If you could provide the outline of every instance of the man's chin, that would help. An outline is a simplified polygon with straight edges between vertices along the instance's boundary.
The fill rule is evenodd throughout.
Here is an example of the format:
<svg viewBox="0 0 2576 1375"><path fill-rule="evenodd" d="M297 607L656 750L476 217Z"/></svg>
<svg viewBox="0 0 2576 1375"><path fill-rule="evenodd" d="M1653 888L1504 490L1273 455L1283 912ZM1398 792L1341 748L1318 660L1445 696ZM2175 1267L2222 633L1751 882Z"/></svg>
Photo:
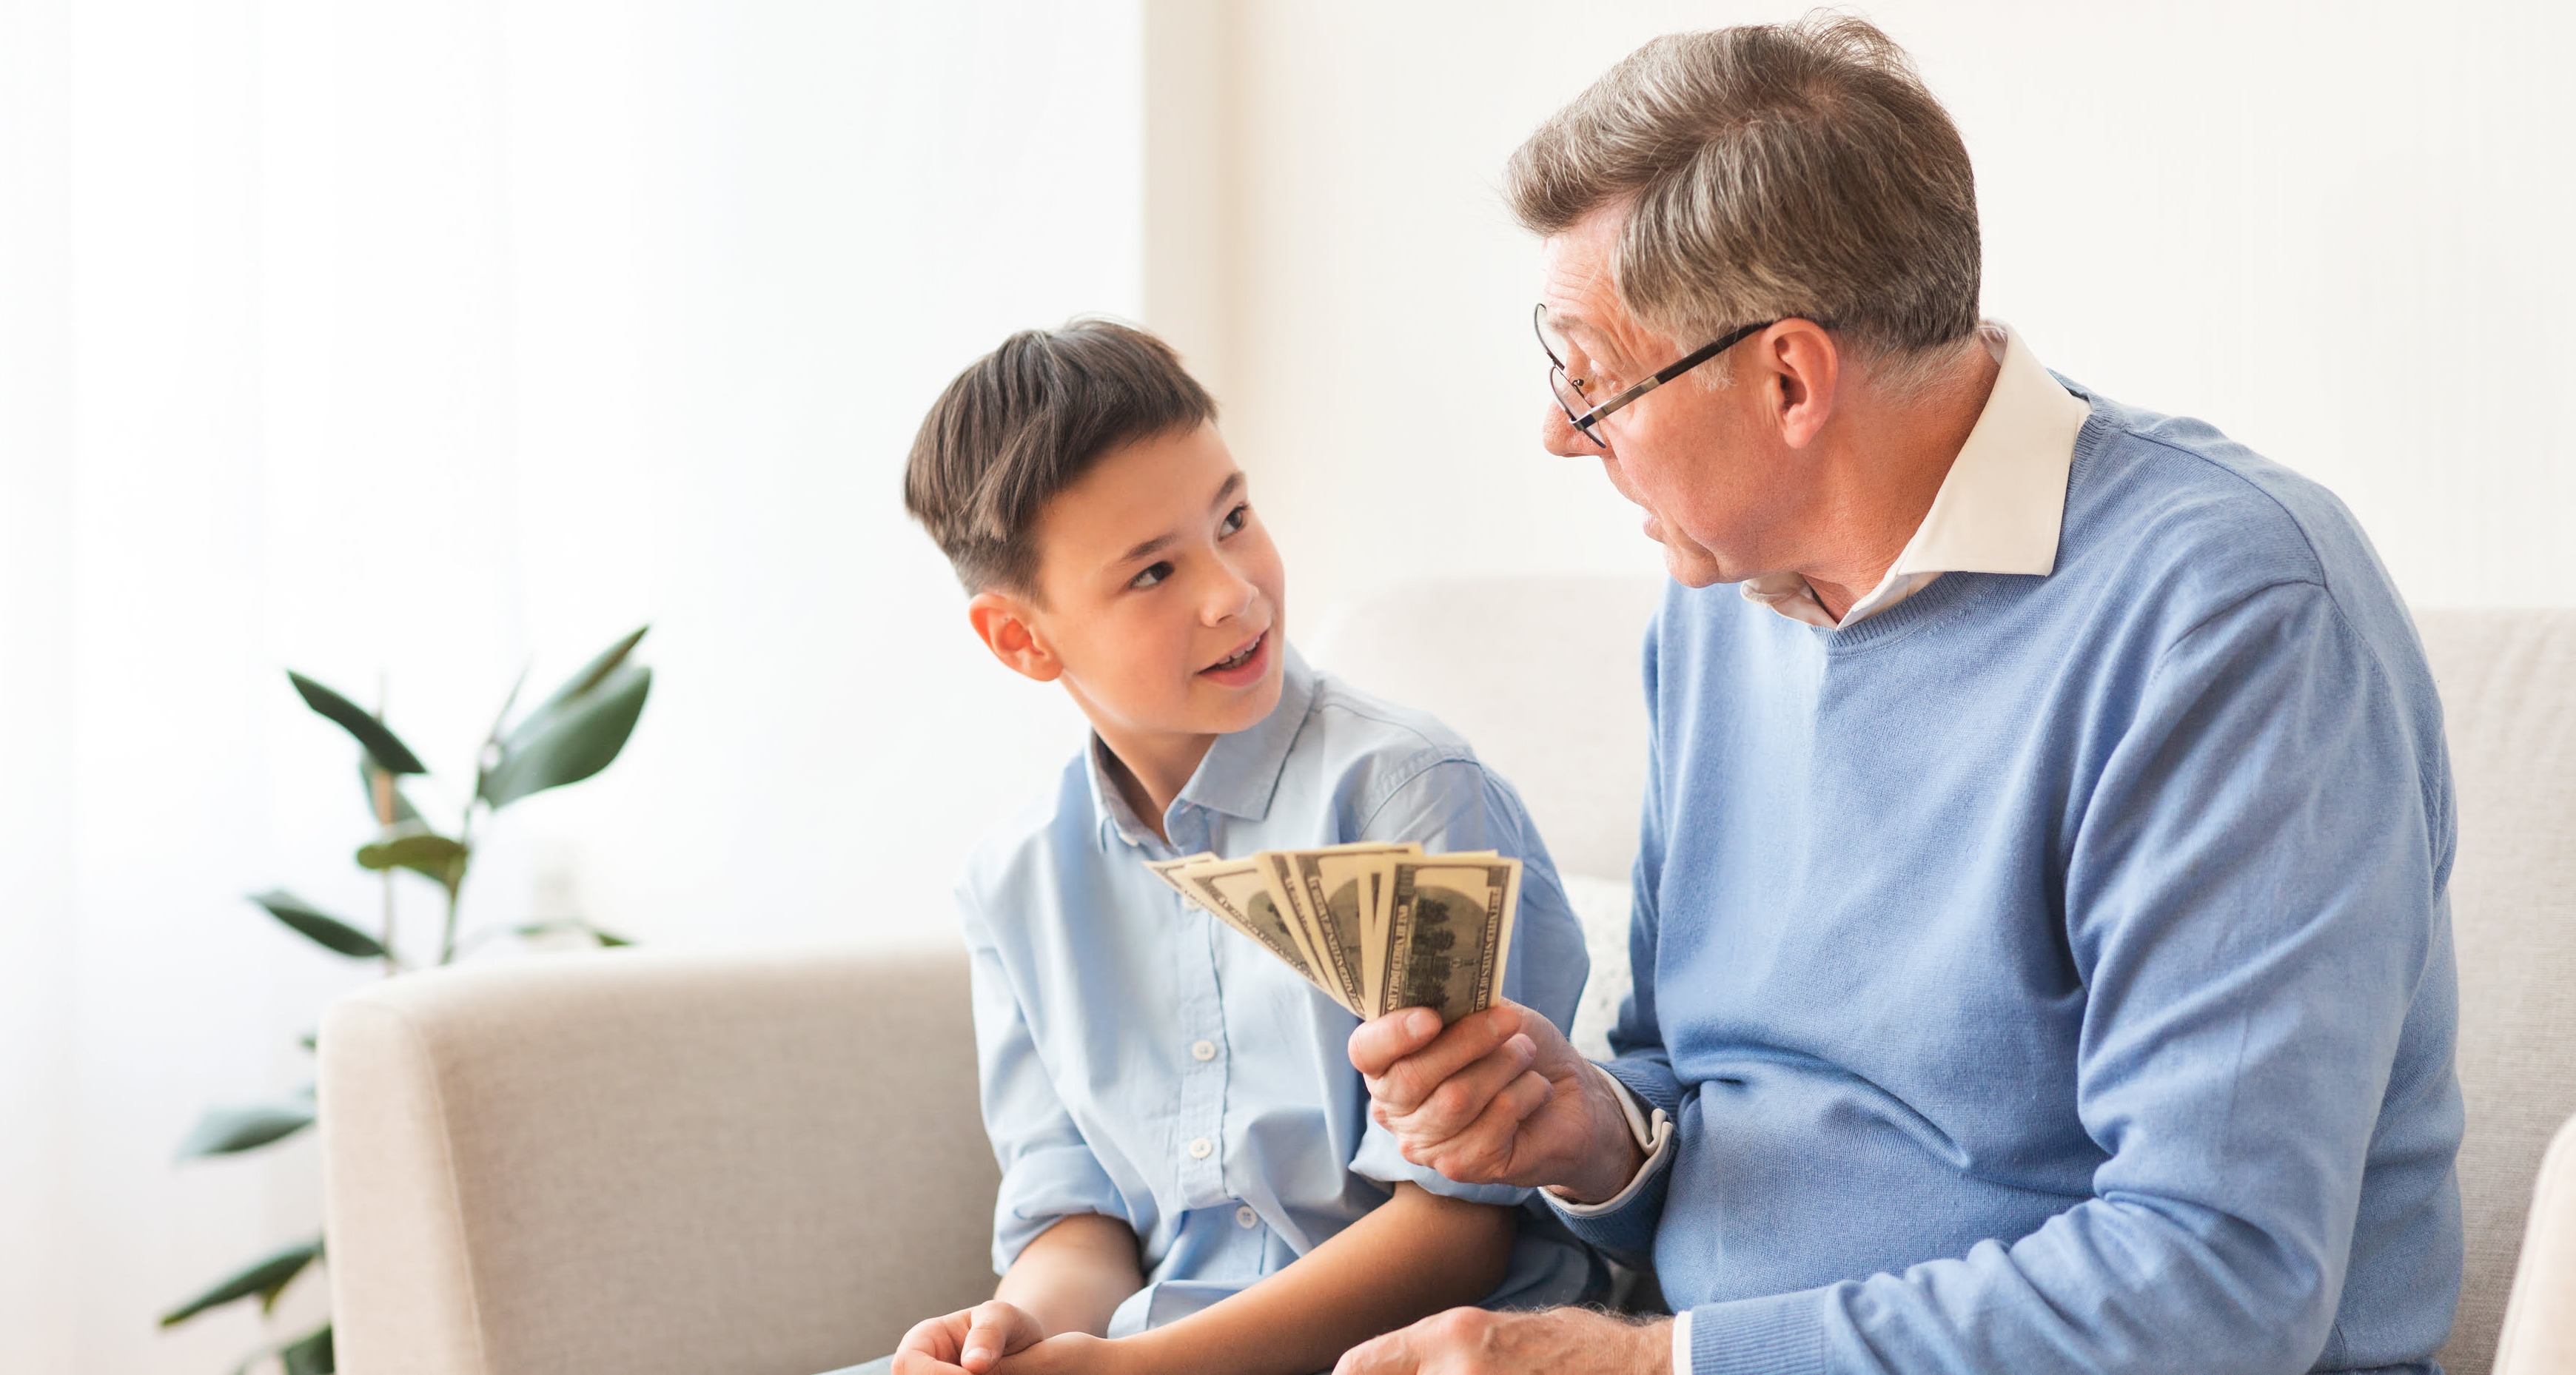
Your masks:
<svg viewBox="0 0 2576 1375"><path fill-rule="evenodd" d="M1691 588L1707 587L1724 580L1720 564L1708 550L1685 536L1678 536L1659 517L1649 511L1642 523L1644 533L1662 546L1668 573L1676 582Z"/></svg>
<svg viewBox="0 0 2576 1375"><path fill-rule="evenodd" d="M1694 589L1707 587L1726 580L1715 560L1700 552L1686 552L1667 545L1665 561L1669 576L1676 582Z"/></svg>

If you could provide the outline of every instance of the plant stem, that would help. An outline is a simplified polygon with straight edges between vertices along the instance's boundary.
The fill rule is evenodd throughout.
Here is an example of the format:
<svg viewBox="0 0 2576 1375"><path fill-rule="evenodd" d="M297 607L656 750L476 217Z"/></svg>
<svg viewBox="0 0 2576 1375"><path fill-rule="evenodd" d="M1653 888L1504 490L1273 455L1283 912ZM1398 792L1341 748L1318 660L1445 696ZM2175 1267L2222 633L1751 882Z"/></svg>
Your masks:
<svg viewBox="0 0 2576 1375"><path fill-rule="evenodd" d="M392 830L395 813L396 781L390 772L376 766L369 759L370 800L382 835ZM396 896L392 870L382 872L382 910L380 943L387 952L383 961L385 978L398 973L398 963L394 953L396 928ZM389 691L388 675L380 668L375 716L380 722L384 719Z"/></svg>

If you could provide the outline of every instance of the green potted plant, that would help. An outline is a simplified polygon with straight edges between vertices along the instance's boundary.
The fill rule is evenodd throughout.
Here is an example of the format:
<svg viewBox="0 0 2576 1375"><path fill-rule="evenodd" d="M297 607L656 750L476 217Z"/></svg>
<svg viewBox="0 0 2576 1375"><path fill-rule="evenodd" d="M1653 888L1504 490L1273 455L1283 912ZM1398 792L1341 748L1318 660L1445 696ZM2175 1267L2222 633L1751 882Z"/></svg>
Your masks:
<svg viewBox="0 0 2576 1375"><path fill-rule="evenodd" d="M651 669L630 657L648 628L639 628L596 656L546 700L513 721L514 684L476 757L476 776L453 834L439 831L404 793L403 779L429 771L381 717L317 681L290 671L289 682L309 708L345 729L359 747L358 773L374 832L354 853L357 865L380 876L384 901L373 933L279 888L252 895L250 901L286 926L340 957L377 962L386 976L452 963L488 937L505 932L527 937L572 931L603 947L630 943L576 916L459 933L460 898L474 858L477 827L520 798L593 777L617 758L639 719L651 686ZM315 1123L318 1105L310 1086L274 1102L209 1108L177 1150L180 1160L242 1154L287 1141ZM164 1329L225 1305L255 1298L267 1315L290 1284L324 1259L324 1240L317 1235L266 1253L161 1316ZM397 943L397 872L406 870L436 884L445 902L434 958L406 959ZM336 1369L328 1321L316 1329L254 1351L235 1375L273 1356L288 1375L323 1375Z"/></svg>

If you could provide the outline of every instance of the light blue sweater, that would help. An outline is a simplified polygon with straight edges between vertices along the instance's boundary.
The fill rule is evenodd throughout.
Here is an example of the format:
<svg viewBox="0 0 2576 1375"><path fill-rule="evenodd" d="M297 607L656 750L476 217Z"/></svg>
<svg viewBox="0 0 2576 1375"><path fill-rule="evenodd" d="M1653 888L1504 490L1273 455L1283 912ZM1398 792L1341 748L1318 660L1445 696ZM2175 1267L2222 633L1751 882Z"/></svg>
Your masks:
<svg viewBox="0 0 2576 1375"><path fill-rule="evenodd" d="M2094 399L2073 456L2059 558L2049 577L1949 573L1893 609L1840 631L1808 628L1718 587L1670 592L1646 648L1646 685L1654 728L1632 949L1638 991L1616 1030L1614 1074L1679 1123L1669 1166L1629 1205L1577 1229L1615 1252L1651 1251L1669 1301L1691 1310L1698 1373L2429 1370L2458 1295L2462 1247L2454 1162L2464 1116L2452 1065L2456 993L2446 894L2455 824L2439 704L2412 624L2352 517L2330 494L2199 424Z"/></svg>

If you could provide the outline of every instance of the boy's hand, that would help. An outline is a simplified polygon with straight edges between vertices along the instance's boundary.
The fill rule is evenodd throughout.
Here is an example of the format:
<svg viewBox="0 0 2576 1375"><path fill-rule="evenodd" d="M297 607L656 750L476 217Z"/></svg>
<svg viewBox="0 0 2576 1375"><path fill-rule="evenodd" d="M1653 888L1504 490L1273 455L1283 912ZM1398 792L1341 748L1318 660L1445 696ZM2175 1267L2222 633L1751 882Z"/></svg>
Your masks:
<svg viewBox="0 0 2576 1375"><path fill-rule="evenodd" d="M1079 1332L1063 1333L1019 1350L1000 1365L999 1375L1144 1375L1151 1368L1134 1339L1110 1340Z"/></svg>
<svg viewBox="0 0 2576 1375"><path fill-rule="evenodd" d="M1393 1134L1403 1157L1461 1183L1554 1187L1576 1202L1598 1202L1618 1195L1644 1163L1607 1075L1589 1066L1547 1018L1508 1001L1443 1026L1429 1008L1405 1008L1360 1025L1349 1038L1348 1054L1368 1085L1374 1118Z"/></svg>
<svg viewBox="0 0 2576 1375"><path fill-rule="evenodd" d="M905 1336L893 1358L892 1375L952 1375L961 1370L970 1375L987 1375L1003 1357L1026 1349L1047 1338L1036 1318L1012 1303L996 1300L916 1324Z"/></svg>

